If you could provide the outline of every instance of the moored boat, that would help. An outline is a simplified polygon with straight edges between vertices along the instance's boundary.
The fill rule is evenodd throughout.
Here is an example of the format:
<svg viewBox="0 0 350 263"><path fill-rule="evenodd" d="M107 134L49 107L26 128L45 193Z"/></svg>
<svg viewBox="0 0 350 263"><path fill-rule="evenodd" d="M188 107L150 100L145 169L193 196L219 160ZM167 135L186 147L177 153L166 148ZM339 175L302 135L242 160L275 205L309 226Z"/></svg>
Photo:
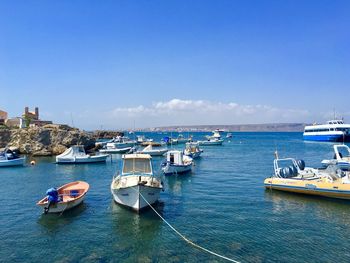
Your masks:
<svg viewBox="0 0 350 263"><path fill-rule="evenodd" d="M163 188L162 181L154 176L152 167L151 156L147 154L127 154L122 157L123 162L121 174L113 178L111 185L111 191L114 201L119 204L130 208L137 211L147 207L157 202L159 198L160 192Z"/></svg>
<svg viewBox="0 0 350 263"><path fill-rule="evenodd" d="M304 140L315 141L320 141L343 142L349 142L350 140L350 124L344 124L344 120L330 120L325 124L321 125L317 124L306 126L305 125L303 136Z"/></svg>
<svg viewBox="0 0 350 263"><path fill-rule="evenodd" d="M324 160L323 159L322 164L326 167L330 165L337 165L340 169L345 170L350 170L350 148L346 145L342 144L344 145L333 145L334 153L334 158L329 160Z"/></svg>
<svg viewBox="0 0 350 263"><path fill-rule="evenodd" d="M162 169L164 174L166 175L179 174L183 173L190 172L192 168L193 160L191 157L183 155L183 152L175 150L173 150L167 152L167 157L166 162L162 164Z"/></svg>
<svg viewBox="0 0 350 263"><path fill-rule="evenodd" d="M76 145L71 147L61 154L57 156L56 157L56 163L61 164L75 164L88 163L105 162L107 158L109 155L108 154L92 155L86 154L85 151L84 146L80 145Z"/></svg>
<svg viewBox="0 0 350 263"><path fill-rule="evenodd" d="M168 150L167 148L159 147L154 147L151 145L149 145L142 150L137 152L137 153L142 154L148 154L152 156L163 156Z"/></svg>
<svg viewBox="0 0 350 263"><path fill-rule="evenodd" d="M7 148L2 152L0 152L0 167L19 166L23 166L25 162L25 158L23 158L18 155L14 152Z"/></svg>
<svg viewBox="0 0 350 263"><path fill-rule="evenodd" d="M221 145L223 144L223 140L222 139L214 138L209 138L208 140L198 141L198 144L202 146L208 146L217 145Z"/></svg>
<svg viewBox="0 0 350 263"><path fill-rule="evenodd" d="M296 193L314 195L333 198L346 199L350 199L350 181L349 174L333 167L329 167L326 169L317 169L305 167L305 163L301 160L296 161L294 158L287 158L283 159L274 159L274 174L270 177L265 179L264 184L267 189L271 189Z"/></svg>
<svg viewBox="0 0 350 263"><path fill-rule="evenodd" d="M111 141L106 144L107 148L123 148L130 147L134 146L137 142L138 141L132 140L131 140L127 137L117 136L119 137L116 137Z"/></svg>
<svg viewBox="0 0 350 263"><path fill-rule="evenodd" d="M103 153L118 154L121 154L129 152L132 150L132 147L118 148L111 147L107 147L103 149L98 150L100 151L98 152Z"/></svg>
<svg viewBox="0 0 350 263"><path fill-rule="evenodd" d="M212 132L213 134L210 136L206 136L206 138L207 140L198 141L199 145L206 146L218 145L222 145L224 141L225 140L221 139L221 135L220 133L221 131L217 129Z"/></svg>
<svg viewBox="0 0 350 263"><path fill-rule="evenodd" d="M200 156L203 151L203 150L199 148L199 143L195 142L188 142L187 144L186 142L186 147L184 151L184 155L191 157L192 159L196 159L196 158L200 157Z"/></svg>
<svg viewBox="0 0 350 263"><path fill-rule="evenodd" d="M62 212L73 208L82 203L89 188L89 184L85 182L81 181L76 181L64 185L58 188L51 188L46 191L47 196L37 202L37 205L43 208L45 213L62 213Z"/></svg>

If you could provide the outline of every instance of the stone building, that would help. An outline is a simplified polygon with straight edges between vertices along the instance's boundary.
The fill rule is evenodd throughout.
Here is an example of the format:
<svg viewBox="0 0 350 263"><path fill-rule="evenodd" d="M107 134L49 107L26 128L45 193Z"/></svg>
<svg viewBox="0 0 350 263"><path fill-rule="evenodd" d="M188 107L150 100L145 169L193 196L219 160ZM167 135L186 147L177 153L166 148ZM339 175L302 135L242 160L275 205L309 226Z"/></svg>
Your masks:
<svg viewBox="0 0 350 263"><path fill-rule="evenodd" d="M29 121L29 126L33 127L34 126L43 126L47 124L52 124L52 121L48 121L40 120L39 117L39 108L37 107L35 107L34 113L33 111L29 111L29 107L25 107L25 110L23 114L22 115L25 125L28 124Z"/></svg>
<svg viewBox="0 0 350 263"><path fill-rule="evenodd" d="M6 119L8 118L8 113L4 111L0 110L0 124L4 124Z"/></svg>
<svg viewBox="0 0 350 263"><path fill-rule="evenodd" d="M35 107L35 111L34 112L30 111L29 112L29 107L25 107L25 110L22 116L24 120L25 119L28 118L32 120L39 120L39 108L37 107Z"/></svg>

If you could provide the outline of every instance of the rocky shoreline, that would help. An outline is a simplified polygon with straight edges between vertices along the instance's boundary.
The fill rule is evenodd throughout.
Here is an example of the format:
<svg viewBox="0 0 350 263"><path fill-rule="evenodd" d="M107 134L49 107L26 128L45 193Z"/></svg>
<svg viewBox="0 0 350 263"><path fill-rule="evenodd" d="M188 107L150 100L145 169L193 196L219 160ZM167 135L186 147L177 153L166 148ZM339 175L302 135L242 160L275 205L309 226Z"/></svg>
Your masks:
<svg viewBox="0 0 350 263"><path fill-rule="evenodd" d="M49 124L42 127L33 127L21 129L0 129L0 148L9 147L9 148L17 151L22 154L29 154L35 156L48 156L60 154L73 145L84 145L86 150L93 150L95 147L96 140L101 135L103 139L104 137L119 135L123 133L117 132L100 131L92 133L84 131L64 125Z"/></svg>

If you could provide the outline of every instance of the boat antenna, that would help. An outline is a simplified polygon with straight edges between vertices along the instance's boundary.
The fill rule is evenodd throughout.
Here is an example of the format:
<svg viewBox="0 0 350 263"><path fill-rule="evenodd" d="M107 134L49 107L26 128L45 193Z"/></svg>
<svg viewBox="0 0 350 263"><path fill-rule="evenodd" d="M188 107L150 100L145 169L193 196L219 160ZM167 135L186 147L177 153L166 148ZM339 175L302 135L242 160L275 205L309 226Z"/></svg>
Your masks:
<svg viewBox="0 0 350 263"><path fill-rule="evenodd" d="M72 111L70 114L72 126L74 129L74 125Z"/></svg>
<svg viewBox="0 0 350 263"><path fill-rule="evenodd" d="M276 141L274 142L275 144L275 150L274 155L275 159L279 159L278 152L277 148Z"/></svg>

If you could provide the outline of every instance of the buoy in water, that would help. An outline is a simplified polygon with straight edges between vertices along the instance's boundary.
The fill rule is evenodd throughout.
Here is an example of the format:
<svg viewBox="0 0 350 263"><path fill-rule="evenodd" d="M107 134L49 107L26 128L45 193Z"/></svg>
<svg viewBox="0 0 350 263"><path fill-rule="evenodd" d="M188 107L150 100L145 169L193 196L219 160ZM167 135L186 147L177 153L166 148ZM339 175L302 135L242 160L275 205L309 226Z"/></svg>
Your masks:
<svg viewBox="0 0 350 263"><path fill-rule="evenodd" d="M30 163L31 165L35 165L36 163L33 159Z"/></svg>

